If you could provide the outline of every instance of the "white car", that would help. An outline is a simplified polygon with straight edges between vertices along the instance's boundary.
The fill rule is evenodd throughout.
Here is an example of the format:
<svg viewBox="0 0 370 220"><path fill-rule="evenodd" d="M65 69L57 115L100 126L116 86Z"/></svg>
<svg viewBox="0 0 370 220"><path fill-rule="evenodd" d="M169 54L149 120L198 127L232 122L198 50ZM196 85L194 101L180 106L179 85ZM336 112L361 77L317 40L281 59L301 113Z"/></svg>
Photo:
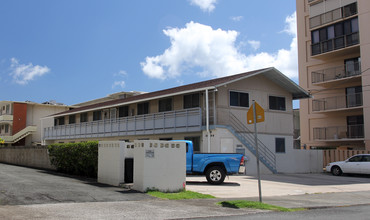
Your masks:
<svg viewBox="0 0 370 220"><path fill-rule="evenodd" d="M344 173L366 174L370 174L370 154L359 154L351 157L344 161L333 162L328 164L326 167L326 171L331 173L336 176L342 175Z"/></svg>

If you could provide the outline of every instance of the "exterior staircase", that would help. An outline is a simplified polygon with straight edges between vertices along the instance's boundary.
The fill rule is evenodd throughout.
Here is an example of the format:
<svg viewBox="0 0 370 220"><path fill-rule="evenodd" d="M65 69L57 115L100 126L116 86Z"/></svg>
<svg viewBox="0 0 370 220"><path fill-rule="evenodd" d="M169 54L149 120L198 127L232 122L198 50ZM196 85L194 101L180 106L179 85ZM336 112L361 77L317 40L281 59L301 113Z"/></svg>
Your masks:
<svg viewBox="0 0 370 220"><path fill-rule="evenodd" d="M1 137L4 141L6 143L12 144L17 142L29 135L37 131L37 126L27 126L27 127L18 132L12 136L3 136Z"/></svg>
<svg viewBox="0 0 370 220"><path fill-rule="evenodd" d="M255 140L254 133L255 132L252 132L241 122L239 120L236 116L231 113L230 114L229 116L230 120L230 125L227 126L217 125L214 127L220 127L228 129L244 146L245 147L256 156ZM277 173L276 164L276 157L274 153L261 141L258 138L258 145L259 159L273 174Z"/></svg>

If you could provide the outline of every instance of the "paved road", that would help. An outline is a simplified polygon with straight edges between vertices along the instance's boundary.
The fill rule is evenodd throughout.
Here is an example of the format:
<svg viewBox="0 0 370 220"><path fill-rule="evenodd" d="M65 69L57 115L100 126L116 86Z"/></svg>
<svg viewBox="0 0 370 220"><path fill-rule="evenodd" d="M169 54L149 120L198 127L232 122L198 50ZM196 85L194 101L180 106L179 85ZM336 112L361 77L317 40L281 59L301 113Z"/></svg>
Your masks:
<svg viewBox="0 0 370 220"><path fill-rule="evenodd" d="M170 219L219 217L226 218L230 216L264 216L265 211L249 209L233 209L216 206L217 201L230 200L230 195L224 198L200 200L186 200L174 201L155 199L145 194L105 185L97 184L94 180L73 178L40 170L0 164L0 219L130 219ZM324 208L341 206L366 205L370 204L370 180L369 176L353 177L348 176L340 177L322 174L307 174L305 175L273 175L263 176L262 186L266 188L263 199L264 202L285 207L319 207ZM191 177L187 183L187 189L203 192L206 188L210 194L222 195L226 192L231 195L244 194L240 199L258 201L258 197L252 197L256 192L257 187L251 187L257 183L254 177L236 176L227 180L223 186L211 186L204 183L204 177Z"/></svg>
<svg viewBox="0 0 370 220"><path fill-rule="evenodd" d="M67 203L71 202L75 203L82 202L95 202L118 201L132 201L153 199L154 198L144 194L102 184L97 184L95 180L89 179L79 179L61 175L53 172L48 172L43 170L33 169L3 164L0 163L0 205L24 205L35 204L58 203Z"/></svg>
<svg viewBox="0 0 370 220"><path fill-rule="evenodd" d="M294 220L298 219L313 220L323 219L328 220L346 220L351 219L364 220L369 219L370 213L370 205L359 205L361 206L338 207L334 208L316 209L304 211L294 212L268 212L252 214L235 216L228 216L227 219L229 220L240 220L244 219L263 220L272 220L270 219L279 220ZM204 220L210 219L208 220L226 219L225 217L214 217L210 218L200 218Z"/></svg>

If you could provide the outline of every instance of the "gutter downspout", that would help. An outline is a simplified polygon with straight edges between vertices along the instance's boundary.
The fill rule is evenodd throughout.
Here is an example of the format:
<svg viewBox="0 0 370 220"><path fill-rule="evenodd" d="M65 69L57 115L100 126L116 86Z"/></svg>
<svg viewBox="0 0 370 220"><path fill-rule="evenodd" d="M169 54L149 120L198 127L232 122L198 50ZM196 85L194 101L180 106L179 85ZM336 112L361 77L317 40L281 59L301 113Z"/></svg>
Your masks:
<svg viewBox="0 0 370 220"><path fill-rule="evenodd" d="M208 87L205 91L206 95L206 124L207 140L207 145L208 153L210 153L210 138L209 121L209 102L208 91Z"/></svg>

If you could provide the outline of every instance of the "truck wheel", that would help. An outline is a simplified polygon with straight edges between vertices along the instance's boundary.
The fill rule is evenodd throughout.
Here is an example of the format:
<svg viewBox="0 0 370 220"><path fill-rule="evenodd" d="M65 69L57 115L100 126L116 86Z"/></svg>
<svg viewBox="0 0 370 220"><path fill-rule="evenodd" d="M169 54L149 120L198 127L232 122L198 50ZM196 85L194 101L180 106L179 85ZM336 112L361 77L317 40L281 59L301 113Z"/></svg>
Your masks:
<svg viewBox="0 0 370 220"><path fill-rule="evenodd" d="M226 176L224 169L218 166L213 166L215 167L210 167L206 172L206 178L209 184L217 185L223 183Z"/></svg>

